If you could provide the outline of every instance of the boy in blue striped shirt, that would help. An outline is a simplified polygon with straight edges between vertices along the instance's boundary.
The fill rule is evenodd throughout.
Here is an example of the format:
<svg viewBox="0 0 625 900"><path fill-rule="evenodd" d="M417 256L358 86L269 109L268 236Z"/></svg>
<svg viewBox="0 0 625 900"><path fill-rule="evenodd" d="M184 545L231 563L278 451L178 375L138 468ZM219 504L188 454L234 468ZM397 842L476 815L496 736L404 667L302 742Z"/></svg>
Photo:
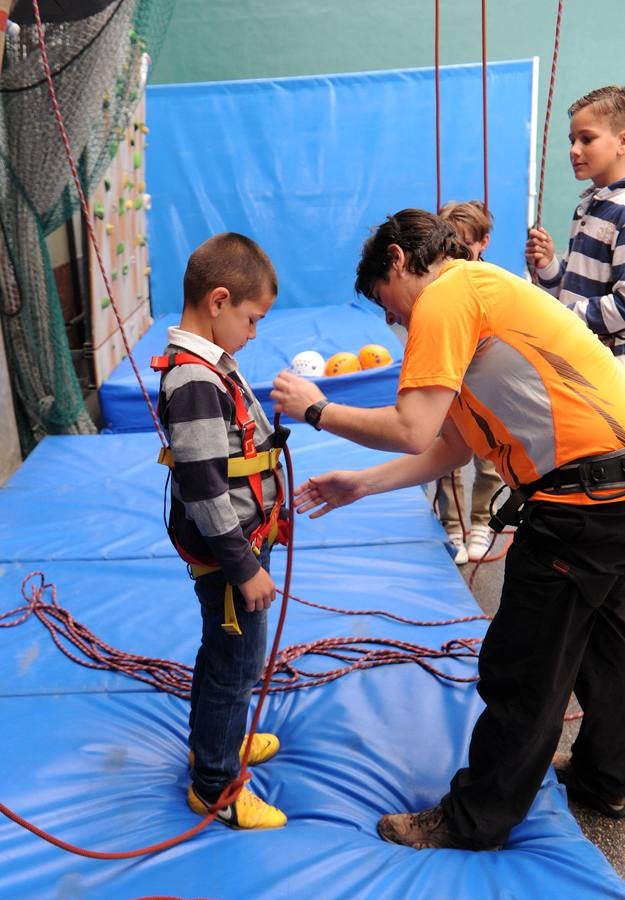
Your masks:
<svg viewBox="0 0 625 900"><path fill-rule="evenodd" d="M625 86L606 86L588 93L571 105L568 111L570 122L570 157L575 177L579 180L591 179L594 184L581 194L580 202L575 211L568 248L561 262L556 258L552 238L543 227L531 229L526 246L526 260L537 272L539 284L574 311L603 342L608 345L620 362L625 366Z"/></svg>

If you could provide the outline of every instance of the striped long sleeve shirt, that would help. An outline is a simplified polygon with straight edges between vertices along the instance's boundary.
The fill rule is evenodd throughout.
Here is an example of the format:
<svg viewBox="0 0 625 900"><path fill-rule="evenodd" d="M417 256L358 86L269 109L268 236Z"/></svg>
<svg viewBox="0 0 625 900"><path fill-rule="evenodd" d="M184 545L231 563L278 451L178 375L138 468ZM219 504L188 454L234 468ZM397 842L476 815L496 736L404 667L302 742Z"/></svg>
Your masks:
<svg viewBox="0 0 625 900"><path fill-rule="evenodd" d="M549 266L539 271L539 283L571 309L611 348L613 353L625 365L625 179L606 187L598 188L594 186L583 192L574 215L568 249L561 261L554 260Z"/></svg>
<svg viewBox="0 0 625 900"><path fill-rule="evenodd" d="M170 526L185 552L200 561L204 556L216 559L230 584L241 584L256 574L260 566L247 538L261 522L261 515L246 477L227 479L228 457L243 455L241 433L236 424L234 402L217 374L203 365L183 364L162 374L159 399L159 414L170 444L175 464L172 472ZM174 327L169 329L166 356L181 351L190 352L208 361L240 385L249 416L256 422L255 443L259 451L273 448L273 429L249 386L240 374L235 360L218 346L199 336ZM273 472L264 472L263 477L263 503L266 511L270 511L276 501L277 491Z"/></svg>

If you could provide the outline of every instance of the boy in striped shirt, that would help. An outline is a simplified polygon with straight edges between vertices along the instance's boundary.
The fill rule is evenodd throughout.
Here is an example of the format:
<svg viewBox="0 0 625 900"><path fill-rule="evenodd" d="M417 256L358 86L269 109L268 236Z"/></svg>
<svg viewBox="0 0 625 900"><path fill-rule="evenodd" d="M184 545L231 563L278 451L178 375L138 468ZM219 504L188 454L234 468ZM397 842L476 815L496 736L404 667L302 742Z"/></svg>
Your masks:
<svg viewBox="0 0 625 900"><path fill-rule="evenodd" d="M542 226L530 230L526 248L526 261L537 270L539 284L574 311L603 342L608 345L620 362L625 366L625 87L609 86L592 91L579 99L569 108L570 126L570 157L575 177L579 180L591 179L594 184L582 193L580 203L575 211L568 249L560 263L556 258L552 238Z"/></svg>
<svg viewBox="0 0 625 900"><path fill-rule="evenodd" d="M267 612L277 592L269 571L269 543L261 529L283 496L280 467L252 477L233 477L232 459L246 457L244 443L246 431L254 422L253 440L258 457L276 446L274 432L253 392L238 370L234 355L256 336L256 326L273 304L277 293L277 277L270 259L254 241L237 233L222 233L207 240L190 255L184 278L184 306L180 325L169 329L164 359L159 398L159 414L168 437L173 463L171 471L171 509L168 530L181 556L188 564L202 612L202 639L194 667L191 695L189 754L192 777L187 799L193 811L205 816L226 786L238 776L252 690L262 674L266 648ZM286 816L244 787L236 800L218 812L217 818L232 828L275 828L286 824ZM248 763L264 762L276 753L280 744L275 734L256 734L253 738ZM234 606L229 631L223 625ZM258 536L255 553L249 539Z"/></svg>

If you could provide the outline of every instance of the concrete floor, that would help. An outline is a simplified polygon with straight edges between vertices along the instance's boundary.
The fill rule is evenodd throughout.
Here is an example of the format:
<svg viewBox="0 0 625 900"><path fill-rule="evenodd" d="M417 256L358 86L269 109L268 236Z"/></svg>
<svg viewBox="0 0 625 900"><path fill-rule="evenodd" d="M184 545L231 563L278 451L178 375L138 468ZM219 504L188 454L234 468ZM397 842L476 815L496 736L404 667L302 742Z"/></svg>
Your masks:
<svg viewBox="0 0 625 900"><path fill-rule="evenodd" d="M625 820L616 821L579 805L574 801L570 801L570 808L585 836L599 848L619 875L625 880ZM503 576L504 559L480 564L475 575L471 589L479 605L487 615L494 615L498 607L500 592ZM563 730L558 750L567 752L575 738L579 727L579 720L564 722ZM457 567L467 583L475 570L475 564L469 564ZM505 546L510 537L499 537L491 555L496 556ZM567 715L579 710L573 697Z"/></svg>

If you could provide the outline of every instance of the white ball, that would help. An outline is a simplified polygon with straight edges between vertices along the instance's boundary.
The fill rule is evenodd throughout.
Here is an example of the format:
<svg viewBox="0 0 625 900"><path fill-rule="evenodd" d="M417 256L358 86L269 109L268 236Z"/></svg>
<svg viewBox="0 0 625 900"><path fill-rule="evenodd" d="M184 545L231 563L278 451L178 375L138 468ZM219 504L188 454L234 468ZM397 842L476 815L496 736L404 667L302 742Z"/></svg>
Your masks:
<svg viewBox="0 0 625 900"><path fill-rule="evenodd" d="M325 361L319 352L312 351L303 351L297 354L291 362L291 369L295 374L306 377L320 377L324 375L325 365Z"/></svg>

